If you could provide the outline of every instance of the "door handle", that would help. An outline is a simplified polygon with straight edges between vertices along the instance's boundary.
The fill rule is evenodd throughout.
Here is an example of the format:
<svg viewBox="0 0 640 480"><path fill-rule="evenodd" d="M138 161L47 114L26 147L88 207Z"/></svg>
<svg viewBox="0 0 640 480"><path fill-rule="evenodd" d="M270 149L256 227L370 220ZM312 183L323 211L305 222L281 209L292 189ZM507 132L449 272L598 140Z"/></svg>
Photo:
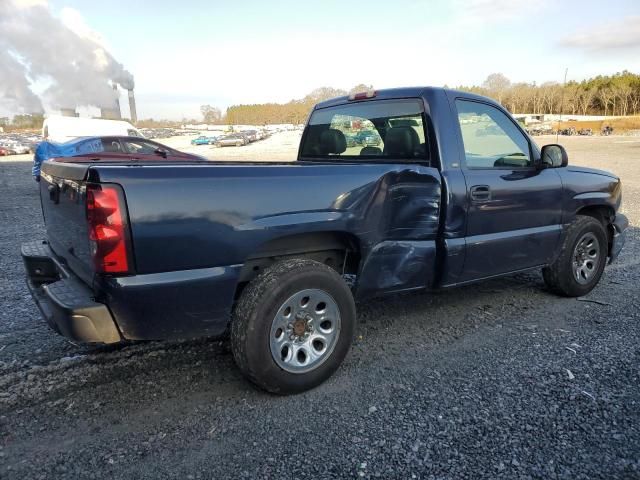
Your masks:
<svg viewBox="0 0 640 480"><path fill-rule="evenodd" d="M472 200L476 202L485 202L491 200L491 193L489 185L477 185L471 187L470 192Z"/></svg>

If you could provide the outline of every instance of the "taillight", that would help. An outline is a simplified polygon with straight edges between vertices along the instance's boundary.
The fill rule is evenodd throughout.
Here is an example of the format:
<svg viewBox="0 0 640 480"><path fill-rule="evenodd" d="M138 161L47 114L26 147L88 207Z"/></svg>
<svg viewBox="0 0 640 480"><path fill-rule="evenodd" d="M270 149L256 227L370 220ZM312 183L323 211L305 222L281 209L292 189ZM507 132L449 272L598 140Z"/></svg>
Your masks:
<svg viewBox="0 0 640 480"><path fill-rule="evenodd" d="M127 238L126 213L122 198L117 187L101 185L87 185L86 204L87 220L89 232L90 247L96 271L100 273L120 274L129 272L129 265L127 245Z"/></svg>

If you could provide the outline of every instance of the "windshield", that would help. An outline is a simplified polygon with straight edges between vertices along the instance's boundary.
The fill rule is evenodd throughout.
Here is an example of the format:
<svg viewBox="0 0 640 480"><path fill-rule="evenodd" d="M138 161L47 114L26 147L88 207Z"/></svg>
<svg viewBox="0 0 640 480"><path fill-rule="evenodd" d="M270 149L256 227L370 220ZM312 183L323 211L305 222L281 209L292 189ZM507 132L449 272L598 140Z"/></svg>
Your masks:
<svg viewBox="0 0 640 480"><path fill-rule="evenodd" d="M426 145L422 102L416 99L385 100L353 103L315 110L310 118L308 128L302 142L301 155L302 159L329 159L394 161L403 160L415 160L424 161L428 160L428 149Z"/></svg>

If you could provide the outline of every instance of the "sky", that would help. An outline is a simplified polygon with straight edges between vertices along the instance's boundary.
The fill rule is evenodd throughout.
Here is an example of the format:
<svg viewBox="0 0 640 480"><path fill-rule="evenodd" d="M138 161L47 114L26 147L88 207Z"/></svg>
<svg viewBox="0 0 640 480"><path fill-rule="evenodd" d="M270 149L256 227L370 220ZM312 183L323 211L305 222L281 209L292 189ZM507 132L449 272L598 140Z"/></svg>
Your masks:
<svg viewBox="0 0 640 480"><path fill-rule="evenodd" d="M91 29L110 54L135 76L138 118L200 118L199 105L208 104L222 108L239 103L283 102L302 97L315 88L325 86L348 89L361 82L379 88L419 85L479 85L492 72L501 72L513 82L562 82L567 67L569 81L626 70L640 74L640 0L451 0L409 0L350 2L343 0L265 2L252 0L219 1L195 0L145 2L132 0L48 0L48 6L55 16L65 16L72 27Z"/></svg>

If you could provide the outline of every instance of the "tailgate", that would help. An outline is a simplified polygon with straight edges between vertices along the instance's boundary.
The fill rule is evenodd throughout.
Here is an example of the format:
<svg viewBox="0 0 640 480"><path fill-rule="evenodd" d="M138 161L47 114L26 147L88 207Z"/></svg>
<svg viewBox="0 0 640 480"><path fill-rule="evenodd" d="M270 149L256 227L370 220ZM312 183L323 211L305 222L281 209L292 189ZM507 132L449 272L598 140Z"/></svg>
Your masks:
<svg viewBox="0 0 640 480"><path fill-rule="evenodd" d="M57 256L64 260L72 271L88 284L92 284L94 269L90 249L89 239L86 215L86 177L90 166L85 164L75 164L59 162L47 162L43 163L40 185L40 192L42 207L48 240L51 248Z"/></svg>

